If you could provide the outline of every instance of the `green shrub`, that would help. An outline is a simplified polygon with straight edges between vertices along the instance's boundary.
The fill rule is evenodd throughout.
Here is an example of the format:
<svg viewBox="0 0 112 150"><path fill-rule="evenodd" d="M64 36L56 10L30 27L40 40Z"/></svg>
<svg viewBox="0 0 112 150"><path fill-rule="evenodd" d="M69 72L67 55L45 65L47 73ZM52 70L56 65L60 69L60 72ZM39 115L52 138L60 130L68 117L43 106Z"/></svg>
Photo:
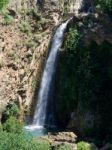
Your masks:
<svg viewBox="0 0 112 150"><path fill-rule="evenodd" d="M3 127L1 123L0 126L0 132L3 131Z"/></svg>
<svg viewBox="0 0 112 150"><path fill-rule="evenodd" d="M7 14L4 15L4 20L3 24L8 25L12 24L14 22L14 18L11 16Z"/></svg>
<svg viewBox="0 0 112 150"><path fill-rule="evenodd" d="M9 2L9 0L0 0L0 10L1 10L7 6Z"/></svg>
<svg viewBox="0 0 112 150"><path fill-rule="evenodd" d="M23 130L23 123L22 123L14 117L10 117L3 125L3 130L8 131L6 132L17 133L21 133Z"/></svg>
<svg viewBox="0 0 112 150"><path fill-rule="evenodd" d="M9 103L6 108L2 115L2 120L3 124L9 117L10 119L10 116L18 117L19 115L19 110L20 112L18 105L14 103Z"/></svg>
<svg viewBox="0 0 112 150"><path fill-rule="evenodd" d="M67 34L66 42L65 43L65 47L66 49L75 51L75 50L77 47L79 43L80 35L77 29L71 28L70 28L68 33Z"/></svg>
<svg viewBox="0 0 112 150"><path fill-rule="evenodd" d="M22 21L20 27L21 31L29 35L31 34L32 30L31 24L30 23L26 21Z"/></svg>
<svg viewBox="0 0 112 150"><path fill-rule="evenodd" d="M41 141L37 140L36 143L37 141L38 149L36 150L51 150L51 147L48 141Z"/></svg>
<svg viewBox="0 0 112 150"><path fill-rule="evenodd" d="M95 3L96 5L100 5L103 10L106 11L112 11L112 0L96 0Z"/></svg>
<svg viewBox="0 0 112 150"><path fill-rule="evenodd" d="M92 144L90 144L86 142L82 141L78 143L77 146L77 150L94 150L91 145Z"/></svg>
<svg viewBox="0 0 112 150"><path fill-rule="evenodd" d="M16 118L19 114L19 109L17 105L17 104L14 103L14 104L11 105L10 103L10 106L8 108L10 109L7 109L7 114L9 110L9 116L16 116Z"/></svg>
<svg viewBox="0 0 112 150"><path fill-rule="evenodd" d="M26 43L27 48L30 49L34 47L36 47L37 43L32 39L30 40Z"/></svg>
<svg viewBox="0 0 112 150"><path fill-rule="evenodd" d="M18 121L20 120L18 120L14 117L10 117L6 122L6 123L1 126L0 127L0 150L50 150L50 144L46 141L38 141L37 139L33 139L33 137L29 134L24 132L26 131L23 131L23 124Z"/></svg>
<svg viewBox="0 0 112 150"><path fill-rule="evenodd" d="M35 140L30 136L26 135L23 133L18 134L14 133L9 133L5 131L1 131L3 132L0 132L0 150L50 150L50 146L47 142L43 142L39 144L40 143Z"/></svg>
<svg viewBox="0 0 112 150"><path fill-rule="evenodd" d="M43 18L41 16L41 20L37 22L41 25L47 25L45 24L49 23L49 19Z"/></svg>

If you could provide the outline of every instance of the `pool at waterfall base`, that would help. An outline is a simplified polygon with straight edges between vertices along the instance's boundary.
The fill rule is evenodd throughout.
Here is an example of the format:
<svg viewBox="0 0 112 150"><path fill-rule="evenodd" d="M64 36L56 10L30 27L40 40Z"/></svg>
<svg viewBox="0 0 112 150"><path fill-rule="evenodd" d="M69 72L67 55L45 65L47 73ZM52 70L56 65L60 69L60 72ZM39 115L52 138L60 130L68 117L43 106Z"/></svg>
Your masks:
<svg viewBox="0 0 112 150"><path fill-rule="evenodd" d="M48 126L50 127L46 126L48 127L44 126L45 127L41 126L33 125L27 125L29 126L25 126L24 129L26 133L32 135L34 137L39 137L49 134L47 133L52 133L62 131L62 129L61 128L54 125L55 126Z"/></svg>

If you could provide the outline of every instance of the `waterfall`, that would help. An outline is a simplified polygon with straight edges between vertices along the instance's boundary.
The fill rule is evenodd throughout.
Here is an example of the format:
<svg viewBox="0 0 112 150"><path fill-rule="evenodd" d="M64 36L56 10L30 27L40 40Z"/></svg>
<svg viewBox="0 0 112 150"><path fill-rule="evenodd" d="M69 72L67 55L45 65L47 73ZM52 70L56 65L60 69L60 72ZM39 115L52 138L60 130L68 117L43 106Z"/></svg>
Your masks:
<svg viewBox="0 0 112 150"><path fill-rule="evenodd" d="M71 20L68 20L60 25L57 29L52 41L52 43L49 55L47 60L45 66L41 82L39 93L37 99L38 100L34 115L33 122L33 124L29 126L25 127L28 129L28 128L33 129L43 128L46 124L46 120L48 119L48 116L52 118L52 111L51 113L50 111L51 115L50 113L47 117L47 112L49 109L49 104L48 106L49 100L49 99L53 99L51 92L52 94L53 81L53 77L55 73L57 64L58 55L59 49L62 45L64 37L64 32L66 28L68 23Z"/></svg>

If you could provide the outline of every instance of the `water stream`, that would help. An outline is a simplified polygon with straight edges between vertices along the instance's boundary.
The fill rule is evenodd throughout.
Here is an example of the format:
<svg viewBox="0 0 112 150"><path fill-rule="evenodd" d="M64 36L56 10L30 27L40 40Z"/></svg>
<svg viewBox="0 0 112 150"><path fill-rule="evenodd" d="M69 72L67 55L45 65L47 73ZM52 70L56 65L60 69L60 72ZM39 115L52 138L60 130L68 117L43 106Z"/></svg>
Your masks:
<svg viewBox="0 0 112 150"><path fill-rule="evenodd" d="M37 99L38 101L36 106L34 115L33 122L31 125L24 127L28 130L34 133L35 135L38 132L39 135L44 134L42 133L46 132L46 127L52 126L50 127L56 126L54 117L53 106L53 101L54 99L53 94L54 80L55 80L54 78L56 71L57 62L58 58L59 49L62 45L64 37L64 32L66 28L68 23L71 20L68 20L60 25L57 29L52 41L52 43L49 55L47 60L45 66L41 82L39 93Z"/></svg>

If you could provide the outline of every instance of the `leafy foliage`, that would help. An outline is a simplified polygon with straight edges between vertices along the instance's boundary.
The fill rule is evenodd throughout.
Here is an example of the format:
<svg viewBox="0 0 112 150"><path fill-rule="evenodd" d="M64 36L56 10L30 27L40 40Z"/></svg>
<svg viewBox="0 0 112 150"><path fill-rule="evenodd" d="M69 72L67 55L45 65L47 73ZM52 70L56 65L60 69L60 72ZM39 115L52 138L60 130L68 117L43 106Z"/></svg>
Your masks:
<svg viewBox="0 0 112 150"><path fill-rule="evenodd" d="M3 132L0 132L0 150L50 150L49 145L47 142L39 143L34 140L33 139L31 136L26 135L22 133L21 134L13 133L9 133L5 131L1 131Z"/></svg>
<svg viewBox="0 0 112 150"><path fill-rule="evenodd" d="M2 115L2 121L3 123L9 118L12 116L17 117L19 116L19 110L20 112L18 105L15 103L9 103L6 108Z"/></svg>
<svg viewBox="0 0 112 150"><path fill-rule="evenodd" d="M9 0L0 0L0 10L1 10L6 7L9 2Z"/></svg>
<svg viewBox="0 0 112 150"><path fill-rule="evenodd" d="M3 125L3 130L7 131L5 132L17 133L21 133L23 129L23 123L22 123L14 117L10 117Z"/></svg>
<svg viewBox="0 0 112 150"><path fill-rule="evenodd" d="M65 48L69 50L75 51L75 50L77 47L79 43L80 35L78 31L77 30L77 29L70 28L67 36L65 44Z"/></svg>
<svg viewBox="0 0 112 150"><path fill-rule="evenodd" d="M97 6L99 4L104 11L112 11L112 0L96 0L95 3Z"/></svg>
<svg viewBox="0 0 112 150"><path fill-rule="evenodd" d="M11 16L7 14L5 14L4 17L4 22L2 22L6 25L9 25L13 23L14 22L14 18Z"/></svg>
<svg viewBox="0 0 112 150"><path fill-rule="evenodd" d="M77 150L94 150L92 146L90 146L92 145L86 142L82 142L84 141L80 142L77 144Z"/></svg>
<svg viewBox="0 0 112 150"><path fill-rule="evenodd" d="M3 126L0 127L0 150L50 150L50 146L48 142L44 141L46 142L42 141L42 142L34 140L31 135L26 134L23 130L23 123L19 122L15 117L10 117Z"/></svg>
<svg viewBox="0 0 112 150"><path fill-rule="evenodd" d="M27 34L27 35L31 35L32 31L32 29L31 24L27 21L22 21L20 27L21 31Z"/></svg>

